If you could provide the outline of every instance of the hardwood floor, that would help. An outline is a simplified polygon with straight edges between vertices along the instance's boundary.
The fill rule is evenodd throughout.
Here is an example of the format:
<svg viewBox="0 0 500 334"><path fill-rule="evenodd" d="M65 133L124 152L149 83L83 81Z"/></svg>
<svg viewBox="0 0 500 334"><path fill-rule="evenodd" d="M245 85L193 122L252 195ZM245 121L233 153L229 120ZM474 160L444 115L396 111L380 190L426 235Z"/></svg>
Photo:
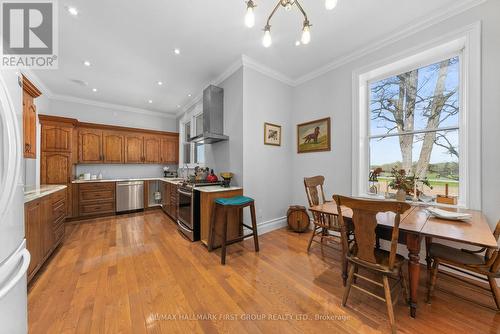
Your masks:
<svg viewBox="0 0 500 334"><path fill-rule="evenodd" d="M201 243L191 243L182 238L171 221L159 209L143 213L91 220L67 226L67 238L29 288L29 333L361 333L390 332L385 306L382 302L353 290L346 308L340 306L343 291L339 256L339 252L315 245L308 256L306 252L309 233L299 234L282 229L260 236L260 253L254 253L252 240L228 247L227 266L220 266L220 250L209 253ZM402 297L395 307L395 316L400 333L498 333L500 329L500 315L437 290L431 306L420 300L417 320L410 318ZM493 306L492 299L475 292L473 297ZM441 276L437 283L450 289L455 286ZM425 280L421 279L421 296L425 295Z"/></svg>

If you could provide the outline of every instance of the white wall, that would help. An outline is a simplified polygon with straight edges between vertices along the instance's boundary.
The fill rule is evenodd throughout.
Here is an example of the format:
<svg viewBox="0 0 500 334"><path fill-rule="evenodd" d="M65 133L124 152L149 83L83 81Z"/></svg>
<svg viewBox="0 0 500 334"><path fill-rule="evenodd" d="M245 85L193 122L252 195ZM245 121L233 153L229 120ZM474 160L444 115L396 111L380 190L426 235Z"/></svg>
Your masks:
<svg viewBox="0 0 500 334"><path fill-rule="evenodd" d="M218 174L221 172L231 172L235 175L232 181L232 185L243 185L243 173L244 169L243 162L243 69L241 68L221 83L216 85L224 89L224 134L229 136L229 140L212 144L205 145L205 165L213 169Z"/></svg>
<svg viewBox="0 0 500 334"><path fill-rule="evenodd" d="M292 87L262 74L250 68L245 67L243 79L243 166L244 173L243 178L243 184L245 195L254 198L257 212L257 223L270 223L283 224L287 209L292 201L291 185L292 171L292 161L294 146L292 140L292 133L294 128L291 121L292 112ZM277 146L264 145L264 122L282 125L282 146Z"/></svg>
<svg viewBox="0 0 500 334"><path fill-rule="evenodd" d="M351 166L352 96L352 73L357 69L384 59L420 44L478 21L482 21L482 157L482 208L493 228L500 217L500 178L496 176L500 168L500 157L497 146L500 141L500 113L498 109L498 93L500 89L500 42L500 21L498 15L500 8L500 1L488 1L483 4L435 25L406 38L333 70L319 77L294 88L293 101L293 124L328 116L332 117L332 151L323 153L295 154L292 160L293 172L292 182L293 202L299 204L306 204L306 199L302 181L302 177L320 174L326 176L326 192L329 196L334 193L351 194L352 170ZM295 133L292 141L296 141Z"/></svg>

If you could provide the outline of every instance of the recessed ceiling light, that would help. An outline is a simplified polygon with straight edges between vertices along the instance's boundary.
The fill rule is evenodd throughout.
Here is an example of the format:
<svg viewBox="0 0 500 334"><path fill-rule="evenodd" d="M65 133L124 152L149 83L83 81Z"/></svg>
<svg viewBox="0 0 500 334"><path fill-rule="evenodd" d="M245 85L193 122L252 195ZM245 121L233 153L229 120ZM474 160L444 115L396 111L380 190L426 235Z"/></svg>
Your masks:
<svg viewBox="0 0 500 334"><path fill-rule="evenodd" d="M186 95L189 97L190 97L193 95L191 94Z"/></svg>
<svg viewBox="0 0 500 334"><path fill-rule="evenodd" d="M178 105L177 104L177 108L180 108L182 106Z"/></svg>
<svg viewBox="0 0 500 334"><path fill-rule="evenodd" d="M96 88L92 88L93 93L94 92L97 92L99 90Z"/></svg>
<svg viewBox="0 0 500 334"><path fill-rule="evenodd" d="M301 44L301 42L297 40L295 43L295 46L300 46Z"/></svg>
<svg viewBox="0 0 500 334"><path fill-rule="evenodd" d="M83 62L84 66L90 67L91 65L90 61L86 60Z"/></svg>
<svg viewBox="0 0 500 334"><path fill-rule="evenodd" d="M149 99L151 100L148 100L148 103L151 104L153 103L153 100Z"/></svg>
<svg viewBox="0 0 500 334"><path fill-rule="evenodd" d="M157 83L160 87L161 85L162 87L163 83L162 81L158 81Z"/></svg>
<svg viewBox="0 0 500 334"><path fill-rule="evenodd" d="M74 7L67 7L67 10L71 15L76 16L78 15L78 10Z"/></svg>
<svg viewBox="0 0 500 334"><path fill-rule="evenodd" d="M174 51L175 54L178 55L180 54L180 50L177 48L175 48Z"/></svg>

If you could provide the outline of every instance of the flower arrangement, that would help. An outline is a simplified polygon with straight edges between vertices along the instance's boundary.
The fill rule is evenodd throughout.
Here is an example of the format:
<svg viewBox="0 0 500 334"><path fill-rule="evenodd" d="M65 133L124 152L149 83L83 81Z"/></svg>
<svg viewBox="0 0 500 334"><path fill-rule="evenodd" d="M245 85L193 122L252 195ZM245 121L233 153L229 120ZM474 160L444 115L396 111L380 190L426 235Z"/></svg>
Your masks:
<svg viewBox="0 0 500 334"><path fill-rule="evenodd" d="M414 175L407 175L407 172L403 169L398 169L396 165L391 171L391 175L394 179L388 184L392 189L399 190L403 190L408 195L412 195L415 191L418 193L413 195L419 196L421 191L416 188L416 183L420 182L425 185L432 189L432 187L429 182L427 178L420 179Z"/></svg>

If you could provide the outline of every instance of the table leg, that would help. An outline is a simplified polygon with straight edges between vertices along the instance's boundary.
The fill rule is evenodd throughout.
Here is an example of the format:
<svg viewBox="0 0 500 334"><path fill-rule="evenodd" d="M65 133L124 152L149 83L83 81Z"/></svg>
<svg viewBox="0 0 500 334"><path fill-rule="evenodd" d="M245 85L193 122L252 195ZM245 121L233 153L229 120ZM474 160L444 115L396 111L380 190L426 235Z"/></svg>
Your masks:
<svg viewBox="0 0 500 334"><path fill-rule="evenodd" d="M410 313L411 317L416 318L417 302L418 288L419 284L420 270L420 265L419 261L420 259L421 237L416 234L407 233L407 247L409 254L408 272L409 276L410 296Z"/></svg>

